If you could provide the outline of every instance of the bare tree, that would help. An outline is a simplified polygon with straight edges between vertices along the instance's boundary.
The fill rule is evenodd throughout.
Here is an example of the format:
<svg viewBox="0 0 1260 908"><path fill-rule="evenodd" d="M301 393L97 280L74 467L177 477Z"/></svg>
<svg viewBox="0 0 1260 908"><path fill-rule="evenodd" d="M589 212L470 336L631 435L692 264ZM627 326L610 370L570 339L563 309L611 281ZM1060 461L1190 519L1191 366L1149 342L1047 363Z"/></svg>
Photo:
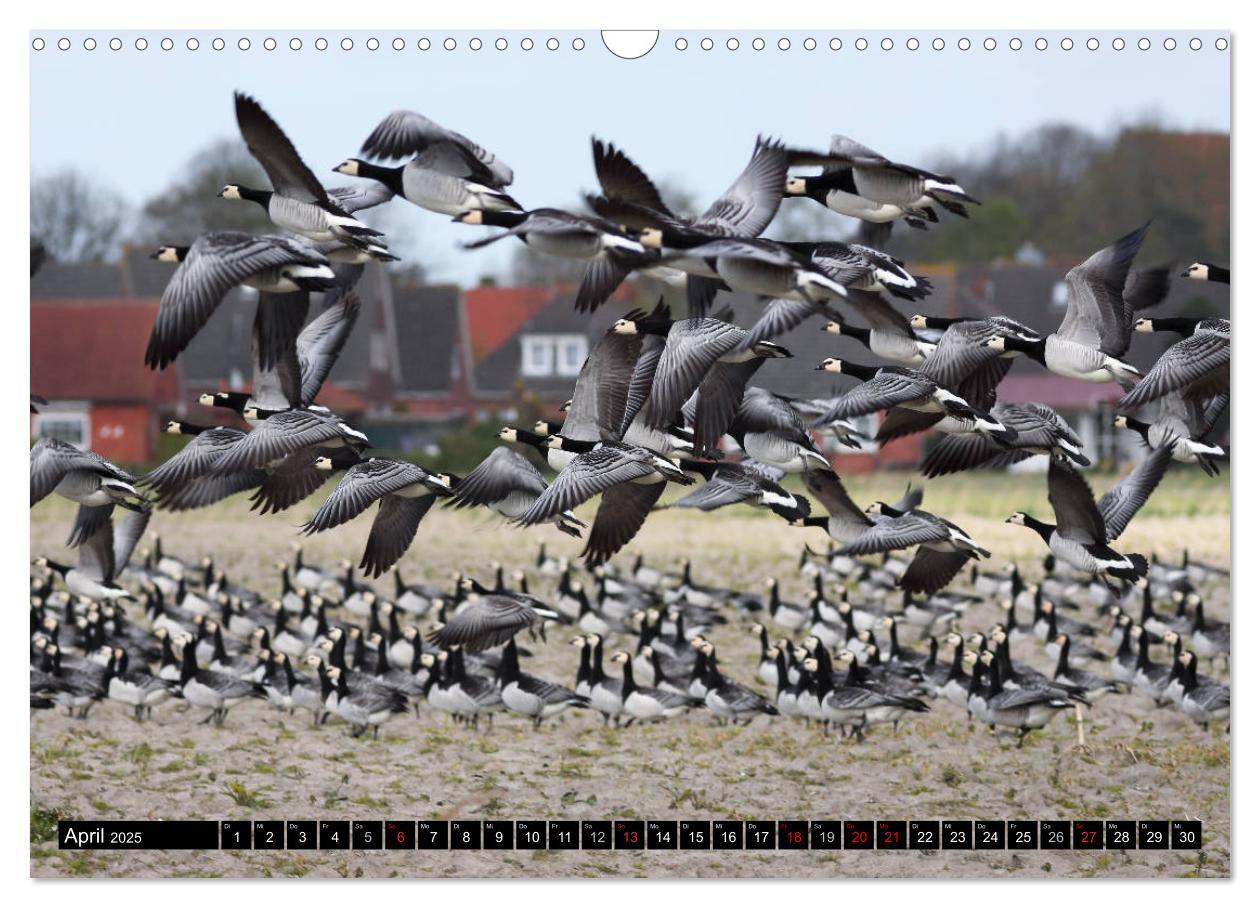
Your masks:
<svg viewBox="0 0 1260 908"><path fill-rule="evenodd" d="M30 203L30 227L32 242L42 246L49 259L65 262L99 261L117 255L128 216L128 207L121 196L82 173L72 169L66 169L35 181L32 185Z"/></svg>

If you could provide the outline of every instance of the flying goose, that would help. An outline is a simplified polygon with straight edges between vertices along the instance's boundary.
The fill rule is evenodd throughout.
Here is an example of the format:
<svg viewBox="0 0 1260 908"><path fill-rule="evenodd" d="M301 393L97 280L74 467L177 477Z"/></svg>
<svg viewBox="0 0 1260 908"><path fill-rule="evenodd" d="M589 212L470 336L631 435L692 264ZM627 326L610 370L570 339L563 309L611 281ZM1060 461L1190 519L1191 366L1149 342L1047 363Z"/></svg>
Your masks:
<svg viewBox="0 0 1260 908"><path fill-rule="evenodd" d="M783 472L747 461L743 463L693 461L680 462L681 470L698 473L707 479L704 484L666 506L670 508L693 508L703 511L711 511L734 504L746 504L770 510L789 522L809 517L810 507L807 500L784 489L777 481L783 478Z"/></svg>
<svg viewBox="0 0 1260 908"><path fill-rule="evenodd" d="M879 297L875 295L880 304L879 308L866 313L870 327L855 326L847 319L829 321L822 329L826 332L855 339L877 357L909 366L919 366L935 351L935 344L921 339L913 332L908 321ZM854 302L867 295L855 293L851 295Z"/></svg>
<svg viewBox="0 0 1260 908"><path fill-rule="evenodd" d="M991 553L980 546L955 524L938 516L917 508L903 509L881 502L875 502L866 511L873 524L839 550L842 555L866 555L918 546L917 553L899 581L900 587L912 593L934 593L948 584L969 560L989 557Z"/></svg>
<svg viewBox="0 0 1260 908"><path fill-rule="evenodd" d="M1158 415L1154 423L1148 423L1119 413L1114 419L1114 426L1129 429L1137 433L1146 447L1151 448L1162 439L1170 439L1173 446L1173 459L1185 463L1197 463L1209 476L1219 475L1220 470L1215 461L1227 458L1225 448L1207 441L1220 418L1228 409L1230 396L1226 393L1217 396L1205 403L1175 391L1160 397Z"/></svg>
<svg viewBox="0 0 1260 908"><path fill-rule="evenodd" d="M588 262L578 289L575 307L580 311L590 311L611 294L625 272L639 264L655 260L640 241L627 234L618 225L600 218L580 215L554 208L538 208L527 211L517 211L473 209L456 215L453 219L459 223L507 228L491 236L464 244L467 249L481 248L509 236L515 236L532 250L559 257Z"/></svg>
<svg viewBox="0 0 1260 908"><path fill-rule="evenodd" d="M1132 313L1136 305L1125 293L1132 263L1137 256L1150 222L1073 267L1066 275L1068 291L1065 315L1057 331L1036 341L998 334L987 342L993 349L1003 352L1014 351L1024 354L1054 373L1066 377L1096 383L1118 382L1127 387L1142 377L1139 369L1119 359L1128 351L1132 330Z"/></svg>
<svg viewBox="0 0 1260 908"><path fill-rule="evenodd" d="M316 241L335 241L359 248L383 245L379 239L383 233L360 222L335 201L300 157L292 143L276 123L253 98L238 92L234 95L236 116L241 135L251 153L263 168L272 184L272 190L259 190L228 183L220 192L221 197L255 202L261 206L277 226Z"/></svg>
<svg viewBox="0 0 1260 908"><path fill-rule="evenodd" d="M552 435L549 445L578 453L516 523L524 527L550 520L597 495L603 496L583 554L590 566L601 564L633 538L669 482L690 485L695 481L669 460L647 449L618 442L585 442Z"/></svg>
<svg viewBox="0 0 1260 908"><path fill-rule="evenodd" d="M814 471L804 474L805 488L820 501L827 512L827 517L804 517L795 523L800 526L816 526L825 529L829 537L842 545L847 545L871 527L873 522L867 514L853 502L839 477L832 472Z"/></svg>
<svg viewBox="0 0 1260 908"><path fill-rule="evenodd" d="M296 455L308 458L313 465L318 451L344 449L357 453L370 446L366 436L331 413L315 409L298 409L271 414L260 422L257 427L222 455L211 468L212 472L219 475L276 465Z"/></svg>
<svg viewBox="0 0 1260 908"><path fill-rule="evenodd" d="M1198 320L1190 318L1144 318L1135 323L1134 330L1141 332L1174 331L1181 334L1183 338L1165 351L1144 378L1119 401L1118 407L1123 410L1130 410L1156 399L1176 392L1195 401L1205 400L1228 392L1230 387L1230 323L1228 319L1210 318Z"/></svg>
<svg viewBox="0 0 1260 908"><path fill-rule="evenodd" d="M1048 468L1049 501L1055 513L1056 524L1044 523L1023 512L1018 512L1007 518L1006 522L1031 528L1041 536L1055 557L1086 573L1103 574L1132 582L1146 575L1148 568L1147 558L1139 554L1122 555L1108 545L1119 536L1159 483L1171 459L1171 445L1162 445L1153 450L1120 482L1096 501L1087 482L1079 472L1052 459Z"/></svg>
<svg viewBox="0 0 1260 908"><path fill-rule="evenodd" d="M92 451L84 450L54 437L42 437L31 446L29 454L31 508L53 492L79 504L74 526L66 545L79 546L109 522L116 504L133 511L140 511L147 507L144 498L135 488L138 480Z"/></svg>
<svg viewBox="0 0 1260 908"><path fill-rule="evenodd" d="M1230 284L1230 269L1207 263L1194 262L1179 275L1184 278Z"/></svg>
<svg viewBox="0 0 1260 908"><path fill-rule="evenodd" d="M475 468L463 478L453 481L451 488L451 496L446 506L458 509L484 505L509 520L520 519L546 489L548 485L537 468L526 458L506 447L497 447ZM580 528L587 526L569 510L557 515L553 522L560 531L575 537L580 537ZM498 436L505 441L529 440L522 437L533 433L524 433L510 427L503 427ZM534 436L541 442L545 442L545 438Z"/></svg>
<svg viewBox="0 0 1260 908"><path fill-rule="evenodd" d="M893 162L869 148L844 136L834 134L827 154L794 150L789 152L793 166L823 166L822 174L810 177L791 177L785 182L785 197L809 197L833 211L870 222L879 223L905 218L912 227L924 228L926 221L936 222L937 217L931 207L934 203L959 216L966 217L967 211L963 203L980 204L950 177L940 175L909 165Z"/></svg>
<svg viewBox="0 0 1260 908"><path fill-rule="evenodd" d="M880 411L900 409L949 416L973 431L1008 442L1013 433L989 413L985 412L934 380L922 371L898 366L873 367L835 358L826 358L816 369L858 377L862 382L834 401L830 409L815 422L824 426L836 419L847 419Z"/></svg>
<svg viewBox="0 0 1260 908"><path fill-rule="evenodd" d="M935 445L924 460L921 468L922 474L929 478L981 467L994 468L1008 466L1038 454L1067 459L1083 467L1091 465L1084 453L1084 444L1063 418L1052 408L1042 403L997 403L991 410L992 416L1013 434L1001 445L984 434L948 434Z"/></svg>
<svg viewBox="0 0 1260 908"><path fill-rule="evenodd" d="M747 382L766 359L791 357L791 353L779 345L763 341L747 345L748 331L722 318L697 317L679 320L649 315L635 319L619 319L610 330L619 335L653 335L666 338L657 360L649 394L641 412L645 424L651 428L667 428L673 425L682 406L693 393L697 394L694 451L698 453L715 447L739 408Z"/></svg>
<svg viewBox="0 0 1260 908"><path fill-rule="evenodd" d="M492 210L521 211L521 206L503 190L504 183L468 148L456 142L441 141L430 144L404 165L387 167L350 157L334 168L334 172L374 180L388 192L429 211L452 216L471 210Z"/></svg>
<svg viewBox="0 0 1260 908"><path fill-rule="evenodd" d="M531 627L541 619L559 619L559 613L545 607L541 601L526 594L507 591L493 593L469 578L464 578L461 585L466 595L464 604L447 622L427 635L428 640L445 649L457 646L471 653L478 653L506 642L521 630Z"/></svg>
<svg viewBox="0 0 1260 908"><path fill-rule="evenodd" d="M146 508L128 512L117 522L107 519L82 540L78 548L78 566L69 566L41 557L34 560L37 565L48 568L60 575L67 590L74 594L96 600L135 599L131 593L117 584L117 578L126 566L138 541L143 535L152 513Z"/></svg>
<svg viewBox="0 0 1260 908"><path fill-rule="evenodd" d="M781 470L786 473L833 472L830 462L819 450L806 430L800 415L787 400L762 388L751 387L746 389L734 421L728 431L740 445L748 457L763 465Z"/></svg>
<svg viewBox="0 0 1260 908"><path fill-rule="evenodd" d="M201 234L190 246L163 245L151 257L159 261L179 263L163 292L145 356L145 364L153 369L164 368L177 358L214 313L227 294L236 286L247 286L260 291L259 309L265 304L276 325L289 325L288 334L276 330L269 338L271 342L258 351L264 367L272 367L292 340L306 315L307 297L299 291L321 291L333 286L336 276L327 257L306 242L292 237L223 231Z"/></svg>
<svg viewBox="0 0 1260 908"><path fill-rule="evenodd" d="M816 265L850 292L849 302L859 306L862 299L878 300L886 310L892 308L879 295L882 290L903 300L920 300L930 294L933 285L926 277L912 274L906 269L905 262L879 250L864 245L835 242L785 242L784 245L805 255Z"/></svg>
<svg viewBox="0 0 1260 908"><path fill-rule="evenodd" d="M512 169L490 152L461 134L443 127L419 113L400 109L390 113L376 126L361 147L361 152L380 159L397 160L421 154L433 146L453 145L467 151L488 170L494 185L500 187L512 184L514 176Z"/></svg>
<svg viewBox="0 0 1260 908"><path fill-rule="evenodd" d="M378 577L394 566L411 545L421 521L438 496L451 496L449 476L434 474L410 462L371 457L360 461L347 469L334 490L301 530L308 535L334 528L358 516L374 502L380 501L359 567L371 577ZM315 460L316 469L331 470L334 466L328 457Z"/></svg>

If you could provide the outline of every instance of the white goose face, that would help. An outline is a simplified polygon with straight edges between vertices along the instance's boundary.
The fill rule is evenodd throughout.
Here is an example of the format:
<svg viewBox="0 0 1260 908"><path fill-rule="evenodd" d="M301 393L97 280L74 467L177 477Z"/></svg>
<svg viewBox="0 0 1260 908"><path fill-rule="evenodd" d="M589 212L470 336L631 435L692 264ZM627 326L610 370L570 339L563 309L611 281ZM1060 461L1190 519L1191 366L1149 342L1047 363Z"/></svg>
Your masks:
<svg viewBox="0 0 1260 908"><path fill-rule="evenodd" d="M504 426L498 432L498 437L502 440L510 442L517 442L517 432L516 428Z"/></svg>
<svg viewBox="0 0 1260 908"><path fill-rule="evenodd" d="M1005 352L1006 348L1006 339L1000 335L996 335L987 340L984 345L988 348L1000 352Z"/></svg>
<svg viewBox="0 0 1260 908"><path fill-rule="evenodd" d="M549 435L545 442L545 446L552 449L562 449L563 445L563 440L561 437L553 435Z"/></svg>
<svg viewBox="0 0 1260 908"><path fill-rule="evenodd" d="M663 244L663 233L660 229L654 228L648 228L641 231L639 235L639 241L644 247L661 248Z"/></svg>
<svg viewBox="0 0 1260 908"><path fill-rule="evenodd" d="M1208 280L1208 266L1204 264L1195 262L1191 265L1183 272L1183 276L1191 279L1204 280Z"/></svg>
<svg viewBox="0 0 1260 908"><path fill-rule="evenodd" d="M239 200L243 198L240 186L233 184L227 184L223 188L218 195L223 198Z"/></svg>
<svg viewBox="0 0 1260 908"><path fill-rule="evenodd" d="M1128 424L1127 416L1121 415L1117 415L1113 421L1113 425L1118 428L1127 428Z"/></svg>
<svg viewBox="0 0 1260 908"><path fill-rule="evenodd" d="M823 330L828 333L838 335L842 333L843 325L843 320L833 320L829 321Z"/></svg>
<svg viewBox="0 0 1260 908"><path fill-rule="evenodd" d="M810 656L802 661L802 668L808 672L815 672L818 667L818 661Z"/></svg>
<svg viewBox="0 0 1260 908"><path fill-rule="evenodd" d="M1019 525L1021 526L1026 525L1026 519L1027 515L1022 512L1016 512L1006 519L1004 522L1008 524Z"/></svg>
<svg viewBox="0 0 1260 908"><path fill-rule="evenodd" d="M837 373L843 372L843 364L842 360L835 358L826 358L817 368L818 371L827 371Z"/></svg>
<svg viewBox="0 0 1260 908"><path fill-rule="evenodd" d="M173 246L165 245L159 247L151 257L157 261L172 263L178 263L180 260L178 249Z"/></svg>
<svg viewBox="0 0 1260 908"><path fill-rule="evenodd" d="M920 314L915 314L910 318L909 322L912 329L922 330L927 328L927 316Z"/></svg>
<svg viewBox="0 0 1260 908"><path fill-rule="evenodd" d="M620 650L612 656L611 661L616 664L624 664L630 660L629 654Z"/></svg>
<svg viewBox="0 0 1260 908"><path fill-rule="evenodd" d="M635 321L628 319L618 319L614 324L612 328L612 332L619 335L634 335L638 334L638 326Z"/></svg>
<svg viewBox="0 0 1260 908"><path fill-rule="evenodd" d="M453 219L457 222L472 225L483 225L482 211L478 210L471 210L460 213Z"/></svg>
<svg viewBox="0 0 1260 908"><path fill-rule="evenodd" d="M333 464L330 458L325 456L320 456L314 463L314 467L319 470L329 472L333 470Z"/></svg>
<svg viewBox="0 0 1260 908"><path fill-rule="evenodd" d="M786 180L785 187L785 195L800 196L806 194L806 183L804 178L796 177L791 177Z"/></svg>
<svg viewBox="0 0 1260 908"><path fill-rule="evenodd" d="M1154 325L1150 318L1140 318L1134 324L1134 331L1141 333L1153 333L1154 329Z"/></svg>
<svg viewBox="0 0 1260 908"><path fill-rule="evenodd" d="M356 159L347 159L334 168L334 172L340 173L345 175L354 176L359 176L359 161Z"/></svg>

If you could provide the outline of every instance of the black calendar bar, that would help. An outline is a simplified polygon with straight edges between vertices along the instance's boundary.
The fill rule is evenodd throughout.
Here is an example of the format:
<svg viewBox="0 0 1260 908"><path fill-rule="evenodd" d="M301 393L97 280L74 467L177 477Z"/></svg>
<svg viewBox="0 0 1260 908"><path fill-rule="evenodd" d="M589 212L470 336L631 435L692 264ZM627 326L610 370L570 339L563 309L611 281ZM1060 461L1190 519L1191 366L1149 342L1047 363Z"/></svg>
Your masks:
<svg viewBox="0 0 1260 908"><path fill-rule="evenodd" d="M353 850L363 852L391 850L692 850L714 851L949 850L1197 850L1203 847L1203 828L1200 820L825 820L795 819L773 820L348 820L316 820L137 821L63 820L58 823L59 847L66 850Z"/></svg>

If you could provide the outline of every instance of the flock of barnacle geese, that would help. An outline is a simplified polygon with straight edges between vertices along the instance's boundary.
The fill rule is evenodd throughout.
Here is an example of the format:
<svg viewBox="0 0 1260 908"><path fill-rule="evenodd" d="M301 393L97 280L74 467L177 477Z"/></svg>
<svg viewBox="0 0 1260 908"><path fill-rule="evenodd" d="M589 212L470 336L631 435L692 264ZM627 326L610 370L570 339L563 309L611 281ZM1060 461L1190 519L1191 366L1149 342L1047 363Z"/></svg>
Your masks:
<svg viewBox="0 0 1260 908"><path fill-rule="evenodd" d="M1216 474L1227 453L1209 437L1229 403L1229 321L1134 317L1167 294L1169 269L1133 269L1148 223L1068 271L1066 316L1048 335L1008 318L907 317L883 294L918 304L931 285L879 248L894 220L925 230L941 209L963 217L976 201L951 178L895 162L843 136L821 153L758 138L750 162L721 197L697 217L672 212L649 177L618 147L592 141L600 194L586 197L594 215L520 206L507 192L513 171L480 145L411 111L392 112L363 143L363 154L401 167L348 158L334 170L366 182L326 190L276 123L252 97L236 94L236 123L272 189L227 185L219 195L260 205L283 234L207 233L186 246L162 246L154 257L178 264L163 295L145 359L152 369L173 363L234 286L258 290L251 391L205 394L202 403L234 412L248 428L169 423L168 431L193 436L177 455L139 479L92 453L46 437L31 447L31 506L54 492L80 505L68 543L79 551L77 566L36 558L31 605L31 705L86 716L96 700L119 700L140 722L173 697L221 725L232 706L252 697L346 721L356 737L421 703L468 723L501 709L540 722L568 708L590 709L623 726L707 708L722 722L791 715L858 738L945 698L982 723L1024 734L1103 695L1134 689L1206 726L1229 718L1229 689L1204 671L1229 655L1229 625L1204 615L1204 597L1223 587L1226 571L1188 559L1174 566L1112 547L1177 459ZM625 313L592 348L561 422L500 429L504 443L464 478L367 453L369 437L315 401L360 311L354 287L368 261L394 261L384 236L355 215L396 196L466 224L503 228L466 246L474 249L512 235L537 252L586 262L575 305L593 311L633 272L685 294L689 313L677 319L666 304ZM863 439L851 420L883 411L877 442L932 429L945 433L922 466L929 477L1045 456L1052 523L1020 511L1007 520L1038 532L1048 549L1044 576L1030 586L1015 566L991 575L975 564L991 554L955 523L921 508L922 492L859 508L815 440L823 433L851 446ZM289 509L342 469L345 473L303 531L328 531L379 503L359 569L282 563L279 598L230 582L209 556L194 564L153 547L132 563L153 509L188 511L248 490L262 514ZM701 586L690 573L610 562L661 506L712 510L738 503L767 509L788 525L824 529L831 550L800 558L813 593L804 605L782 599L777 578L759 592ZM454 508L485 507L521 527L545 524L580 538L591 593L570 563L540 554L535 569L485 584L461 574L448 587L405 583L396 567L437 499ZM1000 384L1018 355L1070 379L1124 386L1115 423L1141 434L1149 453L1117 484L1097 499L1077 467L1089 466L1080 438L1050 406L997 399ZM883 365L828 358L815 367L858 380L832 399L793 399L750 384L765 360L792 356L775 338L817 314L830 332L858 339ZM862 221L869 244L779 242L761 237L784 199L798 196ZM726 674L709 631L732 620L755 621L765 695ZM579 666L573 688L524 672L521 661L550 629L571 624ZM1124 360L1134 329L1182 335L1145 373ZM998 599L1006 619L983 632L964 634L958 624L971 604ZM753 293L763 305L751 327L735 326L718 293ZM1026 636L1043 646L1054 667L1048 673L1012 658L1010 643ZM1183 277L1228 282L1227 269L1195 263ZM573 510L597 495L602 501L589 528ZM826 514L781 483L795 473ZM395 592L387 597L366 582L394 570ZM551 481L516 447L534 450L557 475ZM668 484L696 487L667 505L658 504ZM1097 605L1100 626L1063 613ZM624 638L605 669L605 640ZM556 585L544 598L534 592L547 574ZM898 639L913 628L927 651ZM307 324L313 293L323 309Z"/></svg>

